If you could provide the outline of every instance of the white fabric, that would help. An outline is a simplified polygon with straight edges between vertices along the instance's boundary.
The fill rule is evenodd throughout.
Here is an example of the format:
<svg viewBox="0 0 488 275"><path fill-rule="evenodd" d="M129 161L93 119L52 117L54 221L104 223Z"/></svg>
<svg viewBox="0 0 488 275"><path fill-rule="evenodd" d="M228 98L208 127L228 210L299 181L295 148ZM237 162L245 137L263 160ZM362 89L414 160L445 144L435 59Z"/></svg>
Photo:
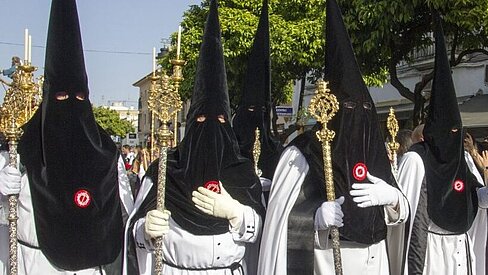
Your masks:
<svg viewBox="0 0 488 275"><path fill-rule="evenodd" d="M61 270L52 265L39 249L31 248L18 243L18 275L45 275L43 274L61 275L75 274L80 275L100 275L100 268L91 268L74 272ZM18 239L23 241L31 246L38 247L38 242L36 234L30 188L28 181L27 174L24 174L21 179L21 190L19 194L18 215ZM132 201L129 184L127 177L121 176L121 173L126 174L125 169L121 170L119 168L124 166L119 164L122 160L120 157L118 166L119 180L119 191L120 199L127 211L132 211L133 203L125 204Z"/></svg>
<svg viewBox="0 0 488 275"><path fill-rule="evenodd" d="M247 245L254 243L259 237L261 225L261 218L250 206L243 206L243 219L240 228L234 231L229 226L229 232L218 235L194 235L184 230L171 218L169 220L169 231L164 237L163 254L164 260L179 267L196 268L223 267L229 266L235 262L240 262L245 266L242 260L246 250ZM141 275L148 275L153 274L153 253L154 248L151 242L148 242L144 236L144 229L145 219L141 219L136 222L132 233L135 239L137 248L136 249L139 267L139 271ZM176 275L223 275L232 274L230 269L202 270L184 270L164 265L163 274ZM135 203L135 207L129 218L131 220L144 199L147 195L153 184L150 178L145 178ZM124 264L123 274L132 275L127 273L127 269ZM235 270L234 274L242 274ZM124 250L125 259L127 254Z"/></svg>
<svg viewBox="0 0 488 275"><path fill-rule="evenodd" d="M427 247L425 263L423 274L430 275L434 275L443 274L447 275L462 274L468 274L468 269L472 266L479 268L473 250L473 237L466 238L466 234L454 235L438 227L434 223L430 222L427 240ZM425 174L425 169L421 157L415 152L407 152L402 158L399 168L399 177L398 182L403 191L410 203L410 207L411 219L414 219L417 209L422 182ZM476 244L481 254L476 256L483 258L483 265L482 269L484 270L484 261L486 238L486 213L480 217L478 210L478 215L474 222L470 231L474 230L474 235L480 240L480 244ZM410 242L410 236L413 225L413 220L411 220L408 232L407 250L405 255L408 255L408 246ZM408 261L406 261L404 272L408 275ZM472 169L469 164L469 158L465 155L469 168ZM480 222L482 225L484 219L484 229L480 228ZM478 274L473 269L472 274ZM479 274L486 274L484 272Z"/></svg>
<svg viewBox="0 0 488 275"><path fill-rule="evenodd" d="M487 209L479 208L477 214L472 226L468 232L468 237L469 235L471 241L474 254L476 273L476 275L483 275L487 274L485 265L486 261L486 254L487 234L488 224ZM484 182L482 176L477 169L475 164L471 156L468 152L465 152L465 158L469 169L475 176L477 178L478 182L484 185Z"/></svg>
<svg viewBox="0 0 488 275"><path fill-rule="evenodd" d="M305 158L296 147L291 146L284 151L277 166L273 180L261 244L260 258L258 266L258 274L275 275L282 275L287 274L287 233L288 217L300 191L303 182L309 170L309 166ZM341 254L343 248L348 257L342 257L343 268L355 272L346 274L389 275L386 249L383 241L378 243L368 246L356 243L341 242ZM327 245L328 231L315 231L315 247L314 254L316 259L315 274L334 274L332 257L325 258L324 253L331 253ZM402 195L397 209L385 206L385 218L388 225L404 222L408 215L408 203ZM375 260L366 260L359 264L356 260L356 255L362 258L375 257Z"/></svg>
<svg viewBox="0 0 488 275"><path fill-rule="evenodd" d="M21 176L20 172L17 168L8 166L7 166L0 170L0 194L5 195L3 196L13 195L17 195L20 191Z"/></svg>

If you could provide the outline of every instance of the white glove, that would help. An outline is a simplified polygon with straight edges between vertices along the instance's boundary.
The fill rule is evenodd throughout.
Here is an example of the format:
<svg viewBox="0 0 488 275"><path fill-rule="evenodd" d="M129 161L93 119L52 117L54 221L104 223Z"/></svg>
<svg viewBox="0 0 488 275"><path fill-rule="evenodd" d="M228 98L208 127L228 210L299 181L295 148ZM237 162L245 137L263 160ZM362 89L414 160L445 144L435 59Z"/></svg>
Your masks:
<svg viewBox="0 0 488 275"><path fill-rule="evenodd" d="M145 221L145 234L151 239L155 239L164 235L169 232L169 220L171 213L167 210L162 211L156 210L151 210L146 214Z"/></svg>
<svg viewBox="0 0 488 275"><path fill-rule="evenodd" d="M372 176L368 171L367 175L367 179L372 183L362 183L360 184L356 183L352 185L353 190L350 191L350 195L353 196L353 201L357 203L359 207L364 208L373 206L388 205L394 207L398 206L399 199L398 190L394 187L388 184L383 180L379 178Z"/></svg>
<svg viewBox="0 0 488 275"><path fill-rule="evenodd" d="M192 200L195 204L195 206L203 212L212 216L222 218L229 220L232 228L235 229L239 229L243 219L244 211L244 206L236 200L231 197L223 187L221 183L219 183L221 192L220 194L209 190L203 187L199 187L197 191L193 191L192 196Z"/></svg>
<svg viewBox="0 0 488 275"><path fill-rule="evenodd" d="M483 208L488 208L488 187L482 187L477 190L478 203L478 207Z"/></svg>
<svg viewBox="0 0 488 275"><path fill-rule="evenodd" d="M342 196L334 201L328 201L323 203L317 210L315 215L315 219L314 226L315 230L327 230L330 226L343 227L343 217L344 215L341 209L341 206L344 202L344 197Z"/></svg>
<svg viewBox="0 0 488 275"><path fill-rule="evenodd" d="M7 166L1 170L0 171L0 193L6 196L19 194L21 187L21 175L20 171L16 168L8 166Z"/></svg>

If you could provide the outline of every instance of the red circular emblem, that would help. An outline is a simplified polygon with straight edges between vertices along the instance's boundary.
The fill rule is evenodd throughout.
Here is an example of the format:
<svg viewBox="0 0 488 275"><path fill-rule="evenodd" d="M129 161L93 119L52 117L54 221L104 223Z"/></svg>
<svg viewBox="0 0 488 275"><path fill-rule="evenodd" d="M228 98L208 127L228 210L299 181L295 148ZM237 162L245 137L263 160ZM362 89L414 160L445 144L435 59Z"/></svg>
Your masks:
<svg viewBox="0 0 488 275"><path fill-rule="evenodd" d="M463 192L465 187L464 183L463 181L458 179L459 180L455 180L453 184L453 189L458 192Z"/></svg>
<svg viewBox="0 0 488 275"><path fill-rule="evenodd" d="M208 181L204 184L204 188L205 188L216 193L220 193L220 186L218 181Z"/></svg>
<svg viewBox="0 0 488 275"><path fill-rule="evenodd" d="M87 190L81 189L74 194L74 201L77 206L81 208L85 208L89 206L91 202L91 197L90 193Z"/></svg>
<svg viewBox="0 0 488 275"><path fill-rule="evenodd" d="M354 178L358 181L363 181L365 178L366 180L367 172L367 166L363 163L358 162L353 168L353 169L352 173Z"/></svg>

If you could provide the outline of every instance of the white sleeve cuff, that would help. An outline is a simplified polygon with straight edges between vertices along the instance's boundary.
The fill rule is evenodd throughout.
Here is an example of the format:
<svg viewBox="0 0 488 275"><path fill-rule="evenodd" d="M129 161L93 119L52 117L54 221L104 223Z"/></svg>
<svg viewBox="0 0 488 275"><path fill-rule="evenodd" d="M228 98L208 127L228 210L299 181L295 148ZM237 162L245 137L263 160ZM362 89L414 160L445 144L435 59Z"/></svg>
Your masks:
<svg viewBox="0 0 488 275"><path fill-rule="evenodd" d="M234 241L241 242L251 242L251 243L255 242L258 236L261 225L261 217L252 208L248 206L244 206L243 219L239 229L229 227Z"/></svg>
<svg viewBox="0 0 488 275"><path fill-rule="evenodd" d="M145 249L150 251L154 251L155 248L151 241L146 239L145 228L145 218L140 218L135 224L132 232L135 240L136 246L142 249Z"/></svg>
<svg viewBox="0 0 488 275"><path fill-rule="evenodd" d="M406 198L401 191L397 189L396 191L399 197L398 204L396 207L394 207L387 205L384 206L385 214L385 219L386 225L390 226L399 224L403 223L407 220L409 213L409 206L408 202Z"/></svg>

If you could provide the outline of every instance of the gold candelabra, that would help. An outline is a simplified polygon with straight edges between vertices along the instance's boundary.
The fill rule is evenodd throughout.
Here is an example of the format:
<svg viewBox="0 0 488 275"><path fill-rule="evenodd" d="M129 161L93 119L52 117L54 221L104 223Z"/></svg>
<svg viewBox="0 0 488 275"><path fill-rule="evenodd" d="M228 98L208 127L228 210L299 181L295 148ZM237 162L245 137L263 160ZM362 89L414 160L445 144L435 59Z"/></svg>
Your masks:
<svg viewBox="0 0 488 275"><path fill-rule="evenodd" d="M396 177L397 175L398 170L397 161L397 152L399 148L400 144L396 141L396 137L399 130L399 127L398 122L395 115L394 110L391 106L390 111L387 120L387 127L389 131L391 138L391 140L387 143L388 149L392 158L392 167Z"/></svg>
<svg viewBox="0 0 488 275"><path fill-rule="evenodd" d="M18 65L12 76L12 82L8 83L5 81L1 81L9 87L6 91L3 104L0 107L0 131L4 133L9 145L9 166L18 168L17 155L17 145L22 133L21 126L25 124L32 116L37 109L40 103L42 95L42 85L43 81L42 76L38 82L34 82L34 73L37 68L28 63L25 65ZM9 274L14 275L18 274L17 261L17 221L18 217L17 213L18 195L11 195L8 197L9 203L9 212L8 216L9 226Z"/></svg>
<svg viewBox="0 0 488 275"><path fill-rule="evenodd" d="M261 151L260 132L258 128L256 128L255 133L255 141L253 147L253 155L255 170L257 176L259 177L263 174L262 173L261 169L259 169L258 164L261 152Z"/></svg>
<svg viewBox="0 0 488 275"><path fill-rule="evenodd" d="M182 108L182 102L179 95L179 87L182 80L183 80L182 69L186 62L178 58L170 61L173 66L173 73L170 78L163 70L157 73L161 75L153 74L151 78L151 87L149 93L148 105L155 117L159 119L162 123L156 134L159 146L159 161L158 172L157 195L157 209L161 211L165 210L165 194L166 174L167 152L171 145L173 134L169 129L168 124ZM163 238L161 237L156 239L156 247L155 256L156 254L155 271L157 275L162 274L163 264ZM152 147L154 147L154 140L152 140Z"/></svg>
<svg viewBox="0 0 488 275"><path fill-rule="evenodd" d="M336 98L327 87L328 83L320 79L317 83L317 88L308 108L310 114L322 125L322 129L316 132L317 137L322 144L322 148L324 167L325 186L326 190L327 201L335 201L335 190L333 176L331 146L330 144L335 135L334 131L327 128L327 124L339 110L339 104ZM335 226L330 227L332 242L335 272L336 275L342 275L342 269L339 238L339 229Z"/></svg>

